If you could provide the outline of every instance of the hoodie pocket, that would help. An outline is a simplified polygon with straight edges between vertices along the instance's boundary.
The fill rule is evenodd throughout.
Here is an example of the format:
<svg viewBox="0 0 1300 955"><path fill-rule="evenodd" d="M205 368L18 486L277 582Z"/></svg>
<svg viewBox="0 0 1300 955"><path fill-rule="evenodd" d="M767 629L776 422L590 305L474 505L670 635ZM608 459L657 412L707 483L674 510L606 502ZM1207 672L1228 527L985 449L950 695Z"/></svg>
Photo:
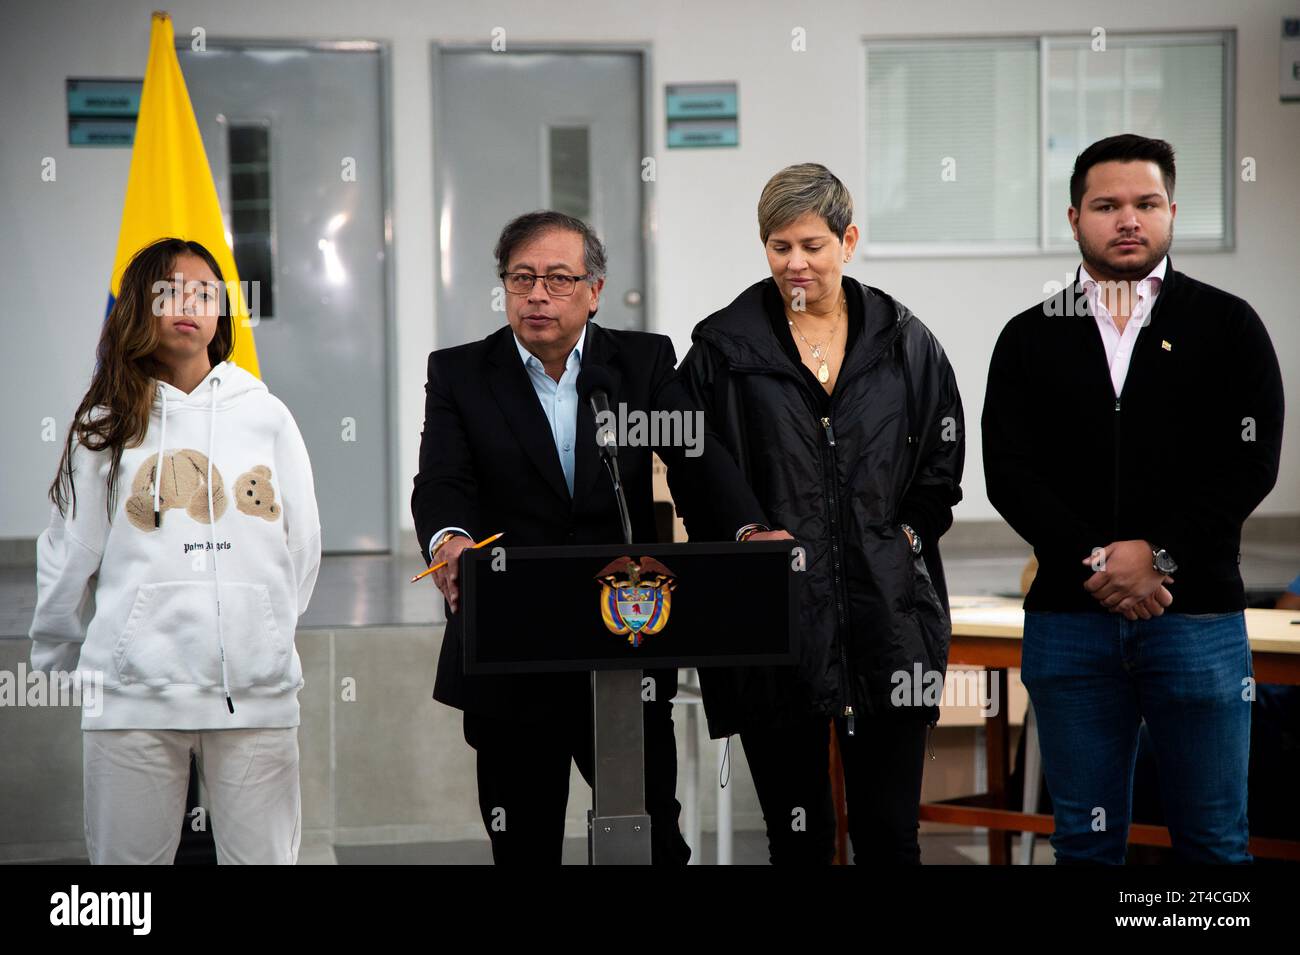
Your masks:
<svg viewBox="0 0 1300 955"><path fill-rule="evenodd" d="M143 585L139 589L126 626L113 654L122 685L141 684L156 687L171 685L218 687L222 685L214 590L212 582L184 581ZM288 685L292 638L283 638L276 624L267 587L261 584L222 582L221 618L230 688Z"/></svg>

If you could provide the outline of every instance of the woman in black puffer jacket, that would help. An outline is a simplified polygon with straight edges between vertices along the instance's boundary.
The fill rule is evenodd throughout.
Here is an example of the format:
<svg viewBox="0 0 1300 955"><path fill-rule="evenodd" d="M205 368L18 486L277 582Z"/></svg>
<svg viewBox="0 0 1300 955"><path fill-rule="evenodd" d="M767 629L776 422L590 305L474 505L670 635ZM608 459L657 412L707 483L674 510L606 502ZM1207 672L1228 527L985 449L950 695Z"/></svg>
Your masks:
<svg viewBox="0 0 1300 955"><path fill-rule="evenodd" d="M837 732L845 769L850 833L857 862L919 862L917 814L928 729L935 723L951 631L938 540L951 524L951 508L959 501L965 437L962 406L952 370L936 338L909 310L884 293L841 274L858 240L849 192L824 166L806 163L782 170L767 183L759 204L759 222L772 276L746 289L730 305L699 323L679 373L736 459L774 527L787 529L806 551L796 666L701 670L701 680L711 737L740 735L764 812L772 862L830 862L836 831L828 775L829 725ZM717 539L731 532L694 523L686 528L697 539ZM670 480L674 496L690 495Z"/></svg>

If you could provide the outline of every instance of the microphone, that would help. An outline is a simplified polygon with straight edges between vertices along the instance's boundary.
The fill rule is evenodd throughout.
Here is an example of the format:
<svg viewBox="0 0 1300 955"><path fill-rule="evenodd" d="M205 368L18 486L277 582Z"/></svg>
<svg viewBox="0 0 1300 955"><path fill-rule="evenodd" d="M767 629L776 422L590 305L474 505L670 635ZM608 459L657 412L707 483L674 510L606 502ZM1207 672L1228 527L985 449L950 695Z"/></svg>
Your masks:
<svg viewBox="0 0 1300 955"><path fill-rule="evenodd" d="M589 402L596 421L596 436L597 444L613 485L625 544L633 544L633 535L628 507L619 469L617 455L617 439L609 403L609 394L613 389L613 377L607 368L595 365L583 367L579 374L577 388L580 399Z"/></svg>
<svg viewBox="0 0 1300 955"><path fill-rule="evenodd" d="M617 437L612 422L612 415L609 402L609 393L613 388L613 378L607 368L592 365L583 367L580 372L577 383L579 398L589 402L596 421L596 437L597 445L603 456L617 457Z"/></svg>

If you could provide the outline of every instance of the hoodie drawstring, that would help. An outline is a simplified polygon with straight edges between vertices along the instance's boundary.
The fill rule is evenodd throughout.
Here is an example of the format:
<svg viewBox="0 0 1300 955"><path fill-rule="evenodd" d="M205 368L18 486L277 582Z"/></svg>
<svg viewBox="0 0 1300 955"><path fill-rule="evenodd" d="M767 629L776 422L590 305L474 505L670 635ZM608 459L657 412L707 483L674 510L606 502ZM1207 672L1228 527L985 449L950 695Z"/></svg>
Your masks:
<svg viewBox="0 0 1300 955"><path fill-rule="evenodd" d="M162 401L160 435L154 478L154 497L153 506L154 528L160 528L160 487L164 460L167 417L167 392L165 387L161 387Z"/></svg>
<svg viewBox="0 0 1300 955"><path fill-rule="evenodd" d="M215 450L215 428L217 395L220 382L219 376L210 379L211 387L210 425L207 460L207 489L209 524L216 598L217 631L223 688L229 713L235 713L228 678L222 618L221 613L220 586L215 528L216 520L214 504L212 475Z"/></svg>

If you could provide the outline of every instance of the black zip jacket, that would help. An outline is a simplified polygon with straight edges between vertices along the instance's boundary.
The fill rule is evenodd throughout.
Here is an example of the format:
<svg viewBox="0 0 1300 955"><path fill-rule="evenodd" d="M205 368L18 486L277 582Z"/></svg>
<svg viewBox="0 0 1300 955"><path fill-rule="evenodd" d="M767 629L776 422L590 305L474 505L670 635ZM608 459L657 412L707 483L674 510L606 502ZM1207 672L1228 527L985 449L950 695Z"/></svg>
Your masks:
<svg viewBox="0 0 1300 955"><path fill-rule="evenodd" d="M945 672L951 632L938 540L951 524L951 509L959 500L964 451L963 412L953 372L936 338L910 311L879 290L846 278L843 289L864 322L844 359L827 414L809 379L785 353L763 308L773 280L760 281L694 329L692 347L678 371L693 399L707 410L711 427L732 453L773 527L787 529L807 551L796 666L700 670L710 735L717 738L755 726L782 725L815 714L840 717L887 710L898 673ZM696 539L716 538L724 529L710 526L707 510L696 507L694 516L684 515L688 532ZM914 557L899 522L911 524L923 540L923 557ZM670 488L679 504L692 492L669 473ZM923 706L926 719L937 720L937 707Z"/></svg>
<svg viewBox="0 0 1300 955"><path fill-rule="evenodd" d="M1279 364L1263 322L1244 300L1175 271L1171 260L1149 318L1139 333L1120 397L1115 396L1101 338L1076 275L1076 285L1013 318L1001 333L992 355L982 420L984 465L989 499L1006 520L1034 548L1040 567L1023 606L1030 611L1107 611L1082 587L1093 571L1081 562L1094 549L1120 540L1143 539L1170 552L1177 564L1168 612L1211 613L1244 609L1245 593L1238 567L1241 525L1277 481L1285 406Z"/></svg>

